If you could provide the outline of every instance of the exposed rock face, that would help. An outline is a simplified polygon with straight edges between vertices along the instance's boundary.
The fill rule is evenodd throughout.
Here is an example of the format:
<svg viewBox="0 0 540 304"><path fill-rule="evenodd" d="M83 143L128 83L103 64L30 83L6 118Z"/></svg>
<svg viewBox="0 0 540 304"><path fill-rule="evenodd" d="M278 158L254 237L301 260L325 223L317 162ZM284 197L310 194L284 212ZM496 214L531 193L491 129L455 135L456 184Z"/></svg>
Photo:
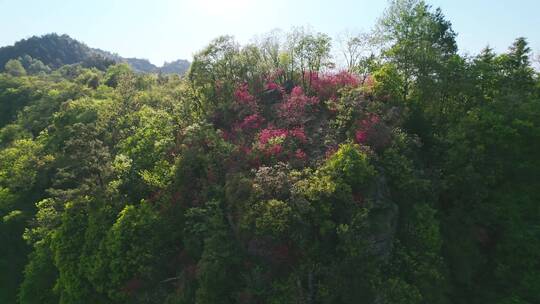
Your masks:
<svg viewBox="0 0 540 304"><path fill-rule="evenodd" d="M375 183L373 199L373 204L369 214L370 230L368 233L368 241L372 254L380 258L383 263L390 258L392 252L397 226L399 211L397 204L392 202L384 173L381 173L377 178ZM378 304L385 303L385 300L383 296L378 294L373 301L373 304Z"/></svg>
<svg viewBox="0 0 540 304"><path fill-rule="evenodd" d="M385 260L390 256L396 231L398 215L398 207L391 199L386 180L384 174L380 174L376 179L373 200L373 204L370 210L369 215L370 229L368 237L371 249L374 255L381 257Z"/></svg>

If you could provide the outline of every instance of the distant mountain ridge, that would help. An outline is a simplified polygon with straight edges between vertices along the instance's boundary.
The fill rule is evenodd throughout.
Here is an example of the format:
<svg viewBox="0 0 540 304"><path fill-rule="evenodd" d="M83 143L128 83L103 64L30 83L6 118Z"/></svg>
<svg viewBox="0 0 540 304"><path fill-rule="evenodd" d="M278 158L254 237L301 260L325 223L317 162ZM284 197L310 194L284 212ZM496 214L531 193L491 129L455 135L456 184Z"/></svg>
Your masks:
<svg viewBox="0 0 540 304"><path fill-rule="evenodd" d="M188 69L190 65L189 61L181 59L168 63L167 62L161 67L156 66L146 59L134 58L126 58L110 52L95 48L91 48L84 43L72 38L66 34L60 35L54 33L38 36L33 36L29 38L18 41L13 45L0 48L0 70L11 59L15 59L27 55L39 60L51 68L55 69L67 64L81 64L91 67L103 68L113 63L119 63L124 62L130 65L133 70L140 73L184 74Z"/></svg>

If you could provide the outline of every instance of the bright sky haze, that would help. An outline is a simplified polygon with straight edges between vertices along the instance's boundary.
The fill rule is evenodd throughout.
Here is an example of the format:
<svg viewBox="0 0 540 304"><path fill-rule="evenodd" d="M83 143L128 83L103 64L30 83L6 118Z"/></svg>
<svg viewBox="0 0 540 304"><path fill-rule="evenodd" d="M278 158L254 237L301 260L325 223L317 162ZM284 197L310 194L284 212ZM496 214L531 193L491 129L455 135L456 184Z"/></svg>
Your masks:
<svg viewBox="0 0 540 304"><path fill-rule="evenodd" d="M287 30L294 26L310 26L316 31L324 32L334 37L344 30L370 30L382 14L388 2L384 0L265 0L200 0L196 1L180 0L98 0L90 1L68 0L0 0L0 46L10 45L21 39L53 32L70 35L90 46L117 53L125 57L147 58L153 63L160 65L164 62L181 58L191 60L192 55L206 45L211 39L224 34L234 35L241 44L247 42L256 35L265 33L276 28ZM434 7L441 7L447 18L452 22L454 30L458 33L458 44L461 52L475 54L488 44L499 52L505 51L515 38L522 36L526 37L534 51L540 51L540 0L427 0Z"/></svg>

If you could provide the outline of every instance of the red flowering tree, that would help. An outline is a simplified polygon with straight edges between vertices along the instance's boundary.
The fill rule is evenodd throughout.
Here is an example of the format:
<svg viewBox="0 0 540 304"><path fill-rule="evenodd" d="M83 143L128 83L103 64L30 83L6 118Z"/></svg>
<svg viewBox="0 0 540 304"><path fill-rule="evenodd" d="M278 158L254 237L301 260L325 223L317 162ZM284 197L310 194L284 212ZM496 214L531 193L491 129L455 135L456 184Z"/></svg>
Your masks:
<svg viewBox="0 0 540 304"><path fill-rule="evenodd" d="M358 128L355 133L355 138L356 142L360 144L364 144L367 142L369 133L373 127L374 125L378 124L380 120L379 116L373 114L371 115L370 115L366 118L357 122Z"/></svg>
<svg viewBox="0 0 540 304"><path fill-rule="evenodd" d="M260 152L265 160L290 160L303 161L307 160L307 156L303 149L303 145L308 141L303 128L283 129L270 127L262 130L259 134L258 140L254 146L254 150Z"/></svg>
<svg viewBox="0 0 540 304"><path fill-rule="evenodd" d="M236 88L234 95L235 102L233 104L233 108L238 114L238 118L242 118L248 115L255 114L258 112L258 106L256 98L249 92L248 85L249 84L245 83Z"/></svg>
<svg viewBox="0 0 540 304"><path fill-rule="evenodd" d="M223 139L239 144L243 142L250 141L253 136L262 127L266 120L260 113L257 99L249 92L248 85L244 83L243 85L238 86L234 93L234 101L232 104L232 116L234 121L229 127L231 128L223 131Z"/></svg>
<svg viewBox="0 0 540 304"><path fill-rule="evenodd" d="M265 121L264 116L263 118L260 114L256 113L257 114L252 114L245 117L244 118L241 122L237 123L234 127L235 131L239 132L248 133L253 130L257 130L262 127Z"/></svg>
<svg viewBox="0 0 540 304"><path fill-rule="evenodd" d="M309 114L312 114L315 110L315 106L319 103L319 99L316 97L310 97L305 95L303 89L298 86L293 88L290 95L286 97L284 101L278 106L278 117L284 121L287 125L292 126L301 126L310 120Z"/></svg>
<svg viewBox="0 0 540 304"><path fill-rule="evenodd" d="M355 141L360 144L368 145L376 151L380 151L387 147L391 143L392 139L392 134L391 129L380 119L381 118L373 113L366 118L358 122L357 121L358 128L355 133Z"/></svg>
<svg viewBox="0 0 540 304"><path fill-rule="evenodd" d="M358 77L346 71L343 71L336 74L328 74L319 76L318 74L310 75L311 79L311 86L312 90L316 93L320 100L327 100L334 99L338 97L339 90L345 87L357 87L360 83Z"/></svg>

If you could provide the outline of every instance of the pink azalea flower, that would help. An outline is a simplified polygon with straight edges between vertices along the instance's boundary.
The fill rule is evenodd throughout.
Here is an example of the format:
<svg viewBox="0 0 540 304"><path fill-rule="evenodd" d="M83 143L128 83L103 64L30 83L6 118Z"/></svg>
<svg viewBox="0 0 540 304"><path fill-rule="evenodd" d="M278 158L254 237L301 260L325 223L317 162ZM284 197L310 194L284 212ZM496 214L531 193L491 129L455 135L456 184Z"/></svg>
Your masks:
<svg viewBox="0 0 540 304"><path fill-rule="evenodd" d="M355 136L356 142L361 143L365 143L367 139L367 132L362 130L357 130Z"/></svg>
<svg viewBox="0 0 540 304"><path fill-rule="evenodd" d="M290 124L302 124L305 120L308 113L308 107L319 103L319 99L316 97L310 97L305 95L302 88L298 86L293 88L291 93L279 106L278 113L279 117L283 119Z"/></svg>
<svg viewBox="0 0 540 304"><path fill-rule="evenodd" d="M266 89L269 90L282 90L282 89L279 85L274 82L270 82L266 84Z"/></svg>
<svg viewBox="0 0 540 304"><path fill-rule="evenodd" d="M346 71L343 71L336 74L329 74L320 76L316 75L311 78L311 85L314 91L316 92L320 99L324 100L335 99L340 89L346 87L357 87L360 83L358 77Z"/></svg>
<svg viewBox="0 0 540 304"><path fill-rule="evenodd" d="M276 129L268 128L263 130L262 130L259 136L259 142L264 145L268 143L271 139L283 136L284 137L288 136L288 131L284 129Z"/></svg>
<svg viewBox="0 0 540 304"><path fill-rule="evenodd" d="M279 144L277 144L272 146L266 150L265 151L265 152L267 156L278 155L283 151L283 147Z"/></svg>
<svg viewBox="0 0 540 304"><path fill-rule="evenodd" d="M261 115L257 114L251 114L253 115L246 116L241 123L237 126L238 128L243 130L248 129L257 129L261 127L264 122L264 118Z"/></svg>
<svg viewBox="0 0 540 304"><path fill-rule="evenodd" d="M366 118L364 119L359 122L358 121L359 128L356 132L355 134L355 138L357 143L364 143L366 142L368 137L368 133L375 124L379 123L380 119L379 116L373 114Z"/></svg>
<svg viewBox="0 0 540 304"><path fill-rule="evenodd" d="M303 128L297 128L290 130L289 133L290 136L295 138L301 141L301 142L305 142L307 141L307 137L306 136Z"/></svg>
<svg viewBox="0 0 540 304"><path fill-rule="evenodd" d="M300 160L306 160L307 158L307 156L305 152L300 149L297 149L295 153L295 157Z"/></svg>

